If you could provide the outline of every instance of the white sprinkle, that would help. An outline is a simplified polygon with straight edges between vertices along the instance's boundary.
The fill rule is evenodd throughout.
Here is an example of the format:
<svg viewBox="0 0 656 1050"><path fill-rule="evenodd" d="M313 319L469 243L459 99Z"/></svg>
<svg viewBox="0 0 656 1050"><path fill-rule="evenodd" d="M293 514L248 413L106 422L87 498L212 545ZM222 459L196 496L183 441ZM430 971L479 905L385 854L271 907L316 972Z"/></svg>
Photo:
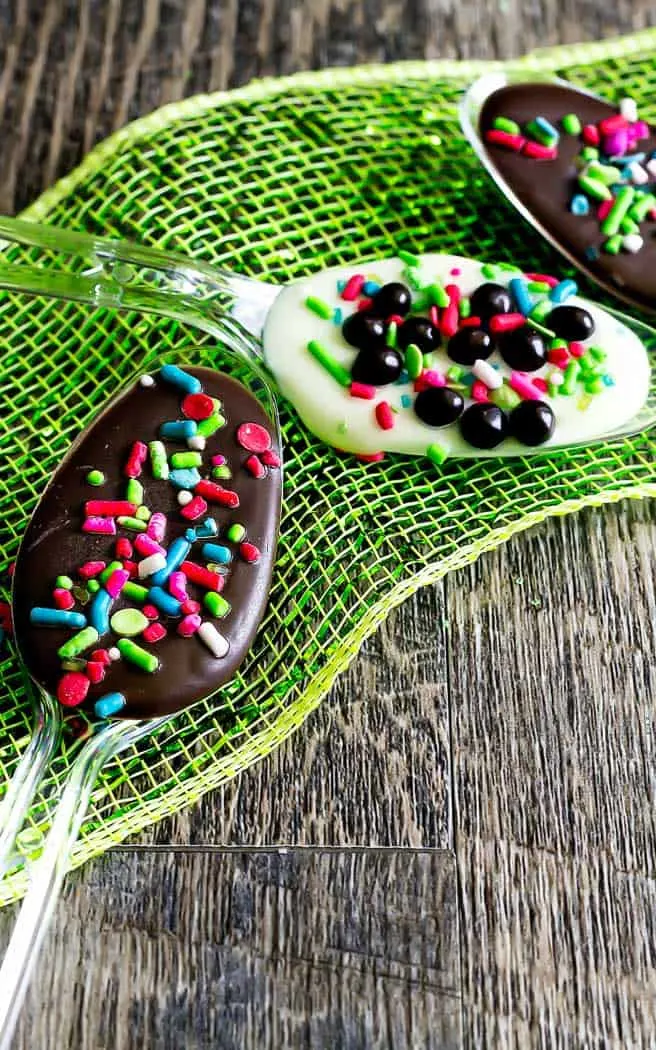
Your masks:
<svg viewBox="0 0 656 1050"><path fill-rule="evenodd" d="M192 500L193 496L191 492L187 490L182 490L178 492L177 500L180 506L185 506L189 504Z"/></svg>
<svg viewBox="0 0 656 1050"><path fill-rule="evenodd" d="M564 381L564 375L560 370L556 370L549 375L549 382L555 386L561 385Z"/></svg>
<svg viewBox="0 0 656 1050"><path fill-rule="evenodd" d="M647 171L652 175L656 177L656 157L652 157L646 164Z"/></svg>
<svg viewBox="0 0 656 1050"><path fill-rule="evenodd" d="M144 387L152 387L155 382L154 378L151 375L145 374L140 377L140 385Z"/></svg>
<svg viewBox="0 0 656 1050"><path fill-rule="evenodd" d="M115 662L121 659L121 655L119 649L116 647L111 647L108 651L108 655L111 661Z"/></svg>
<svg viewBox="0 0 656 1050"><path fill-rule="evenodd" d="M166 567L166 557L162 554L156 553L145 558L138 564L138 576L142 579L153 574Z"/></svg>
<svg viewBox="0 0 656 1050"><path fill-rule="evenodd" d="M212 623L205 621L199 627L197 633L199 637L216 658L222 658L226 656L229 650L229 644L227 640L215 627Z"/></svg>
<svg viewBox="0 0 656 1050"><path fill-rule="evenodd" d="M195 435L187 439L187 445L189 449L197 451L204 451L206 444L206 438L199 435Z"/></svg>
<svg viewBox="0 0 656 1050"><path fill-rule="evenodd" d="M628 97L621 99L619 107L621 116L629 122L633 122L637 121L638 117L637 102L633 99Z"/></svg>
<svg viewBox="0 0 656 1050"><path fill-rule="evenodd" d="M624 237L622 241L622 246L624 250L632 254L640 251L643 246L643 238L638 234L629 234Z"/></svg>
<svg viewBox="0 0 656 1050"><path fill-rule="evenodd" d="M649 180L649 176L646 170L638 163L629 164L629 174L633 183L637 185L645 185Z"/></svg>
<svg viewBox="0 0 656 1050"><path fill-rule="evenodd" d="M499 389L503 384L502 376L498 373L488 361L481 359L477 359L474 363L471 368L472 373L490 389Z"/></svg>

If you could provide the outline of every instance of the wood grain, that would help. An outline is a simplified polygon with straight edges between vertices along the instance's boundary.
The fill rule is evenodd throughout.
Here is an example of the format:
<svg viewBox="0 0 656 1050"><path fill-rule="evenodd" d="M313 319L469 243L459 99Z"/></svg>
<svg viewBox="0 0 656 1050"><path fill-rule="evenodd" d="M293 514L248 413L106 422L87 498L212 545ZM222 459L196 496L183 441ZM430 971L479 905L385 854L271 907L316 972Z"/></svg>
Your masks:
<svg viewBox="0 0 656 1050"><path fill-rule="evenodd" d="M590 512L534 530L412 599L382 628L303 729L274 755L198 805L140 836L140 850L111 853L70 880L16 1046L70 1046L76 1050L261 1045L255 1015L254 987L267 1005L293 1002L276 1045L309 1045L313 1007L305 955L275 957L262 931L280 930L281 915L291 923L290 934L328 949L314 931L336 909L328 871L317 859L299 894L275 895L273 868L261 904L262 925L239 945L228 907L241 861L184 851L184 843L249 845L266 843L454 847L457 862L464 1045L468 1048L618 1048L654 1045L656 991L654 769L656 513L649 503ZM0 210L15 212L76 163L92 145L131 118L192 92L222 89L260 76L322 66L421 57L512 57L535 47L615 35L656 22L656 10L647 0L542 0L529 6L516 0L217 0L0 0ZM320 1003L335 1046L425 1047L430 1024L449 1024L457 981L423 979L426 992L409 1004L407 972L398 982L399 998L374 982L371 952L354 975L341 954L339 987ZM209 1009L218 957L234 965L236 997L221 1027ZM407 916L442 900L434 876L399 905ZM363 1034L356 990L369 989L376 1027ZM237 1016L252 1043L219 1042ZM361 868L353 893L367 902L376 879ZM456 927L447 908L433 929L441 944ZM417 861L410 852L395 870L401 880Z"/></svg>

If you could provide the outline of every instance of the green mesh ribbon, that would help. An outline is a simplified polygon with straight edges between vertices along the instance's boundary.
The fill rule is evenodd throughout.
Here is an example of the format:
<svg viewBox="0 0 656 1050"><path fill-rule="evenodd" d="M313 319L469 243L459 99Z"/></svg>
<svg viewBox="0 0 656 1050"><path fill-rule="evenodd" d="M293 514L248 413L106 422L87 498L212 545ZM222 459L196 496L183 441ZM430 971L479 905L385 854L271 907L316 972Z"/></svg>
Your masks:
<svg viewBox="0 0 656 1050"><path fill-rule="evenodd" d="M365 256L390 255L396 249L449 252L521 264L527 269L564 274L562 262L497 194L462 138L455 110L463 88L491 64L409 63L306 75L174 104L119 132L30 208L27 217L111 236L126 237L278 283ZM414 591L548 516L656 491L653 437L646 436L591 450L528 459L449 462L439 472L427 462L391 455L381 465L365 466L323 447L308 435L291 409L282 405L286 449L285 509L277 571L268 612L253 651L230 689L180 715L175 724L113 762L99 783L74 856L75 865L193 801L266 754L302 723L361 645L391 609ZM11 562L29 513L65 448L117 386L166 351L200 365L214 362L212 339L177 322L13 294L0 299L3 394L0 434L3 462L0 483L0 567ZM631 94L645 119L656 119L655 31L628 39L540 53L514 65L551 71L613 99ZM11 648L1 666L0 793L31 733L28 683ZM34 832L48 828L50 802L81 744L68 734L30 818ZM20 872L0 888L0 902L16 898L25 886Z"/></svg>

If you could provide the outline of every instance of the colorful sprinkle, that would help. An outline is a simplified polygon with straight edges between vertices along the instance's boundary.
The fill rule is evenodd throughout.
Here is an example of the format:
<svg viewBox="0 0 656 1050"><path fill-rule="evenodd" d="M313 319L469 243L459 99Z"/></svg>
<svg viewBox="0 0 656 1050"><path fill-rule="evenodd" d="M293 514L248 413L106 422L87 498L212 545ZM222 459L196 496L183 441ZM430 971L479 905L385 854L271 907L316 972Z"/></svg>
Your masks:
<svg viewBox="0 0 656 1050"><path fill-rule="evenodd" d="M87 483L95 487L102 486L105 482L105 475L99 469L92 469L86 476Z"/></svg>
<svg viewBox="0 0 656 1050"><path fill-rule="evenodd" d="M127 703L125 696L122 693L114 691L106 694L95 702L94 707L94 712L98 718L108 718L112 715L117 714Z"/></svg>
<svg viewBox="0 0 656 1050"><path fill-rule="evenodd" d="M171 384L186 394L197 394L202 392L202 385L200 380L174 365L166 364L160 370L159 375L162 380Z"/></svg>
<svg viewBox="0 0 656 1050"><path fill-rule="evenodd" d="M140 609L126 608L118 611L112 615L110 622L111 629L117 634L128 637L133 637L139 635L149 626L149 622L147 618Z"/></svg>
<svg viewBox="0 0 656 1050"><path fill-rule="evenodd" d="M208 620L202 623L198 629L197 634L200 639L216 658L222 658L226 656L229 650L229 642Z"/></svg>
<svg viewBox="0 0 656 1050"><path fill-rule="evenodd" d="M159 661L157 657L140 646L131 640L126 638L121 638L116 645L122 657L127 661L147 673L154 673L159 668Z"/></svg>

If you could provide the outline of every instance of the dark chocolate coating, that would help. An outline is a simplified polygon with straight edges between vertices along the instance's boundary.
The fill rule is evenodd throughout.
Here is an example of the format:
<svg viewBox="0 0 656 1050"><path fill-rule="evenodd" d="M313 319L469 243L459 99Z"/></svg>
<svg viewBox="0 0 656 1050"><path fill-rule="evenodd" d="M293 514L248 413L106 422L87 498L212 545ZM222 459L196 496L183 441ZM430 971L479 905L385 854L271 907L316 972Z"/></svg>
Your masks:
<svg viewBox="0 0 656 1050"><path fill-rule="evenodd" d="M122 659L110 665L103 681L90 687L84 706L89 709L105 693L121 691L128 701L118 717L141 718L171 713L207 696L231 679L248 651L267 604L278 533L282 489L280 469L267 469L267 476L257 480L242 466L251 453L236 444L236 430L242 422L257 422L268 429L278 453L274 427L260 404L239 382L208 368L184 368L201 380L205 392L221 400L227 424L206 440L201 475L209 478L212 454L223 453L234 475L220 484L238 493L241 505L232 511L208 502L208 511L195 524L181 517L176 490L168 481L154 480L147 459L139 480L144 487L144 503L152 510L167 513L168 525L163 547L210 515L220 527L216 542L228 545L234 554L222 594L233 607L225 619L215 620L201 602L204 591L190 582L188 595L201 603L201 618L211 622L230 643L228 655L218 660L198 637L184 638L175 632L179 619L159 615L169 630L165 638L151 645L139 635L132 640L160 658L160 669L150 675ZM75 632L31 625L28 618L33 605L53 607L52 593L57 575L64 574L81 583L75 572L82 563L93 560L113 561L116 538L126 535L132 542L137 535L119 527L116 537L91 535L81 532L84 501L95 499L126 499L123 469L133 442L158 439L161 422L183 418L180 406L184 394L156 376L155 386L143 388L138 382L110 404L76 442L47 487L29 523L18 554L13 585L13 607L16 639L20 653L32 677L53 695L63 672L57 650ZM262 556L256 564L246 564L224 534L228 526L237 521L246 527L246 540L258 546ZM87 652L116 645L117 635L110 630ZM102 469L107 481L95 488L85 480L89 470ZM200 548L206 540L196 540L187 558L205 566ZM164 441L168 453L187 450L184 442ZM127 606L142 607L119 596L110 612ZM88 614L90 603L83 607L77 602L75 609Z"/></svg>
<svg viewBox="0 0 656 1050"><path fill-rule="evenodd" d="M557 158L553 160L530 159L493 144L484 143L487 153L497 170L522 203L560 247L575 259L581 270L611 293L634 305L653 311L656 307L656 223L648 219L639 226L644 241L643 248L635 254L621 252L615 257L600 249L607 238L602 234L594 202L587 216L574 216L569 209L571 198L577 192L574 160L584 146L581 137L563 133L560 122L565 114L576 113L582 125L593 124L618 112L617 108L571 88L549 83L522 83L501 88L489 97L482 110L479 124L482 139L498 116L509 118L522 126L539 115L546 117L561 132ZM656 132L650 128L650 138L639 141L630 152L646 152L647 158L656 147ZM586 259L584 253L591 246L600 251L595 261ZM525 261L527 270L533 269L529 255Z"/></svg>

